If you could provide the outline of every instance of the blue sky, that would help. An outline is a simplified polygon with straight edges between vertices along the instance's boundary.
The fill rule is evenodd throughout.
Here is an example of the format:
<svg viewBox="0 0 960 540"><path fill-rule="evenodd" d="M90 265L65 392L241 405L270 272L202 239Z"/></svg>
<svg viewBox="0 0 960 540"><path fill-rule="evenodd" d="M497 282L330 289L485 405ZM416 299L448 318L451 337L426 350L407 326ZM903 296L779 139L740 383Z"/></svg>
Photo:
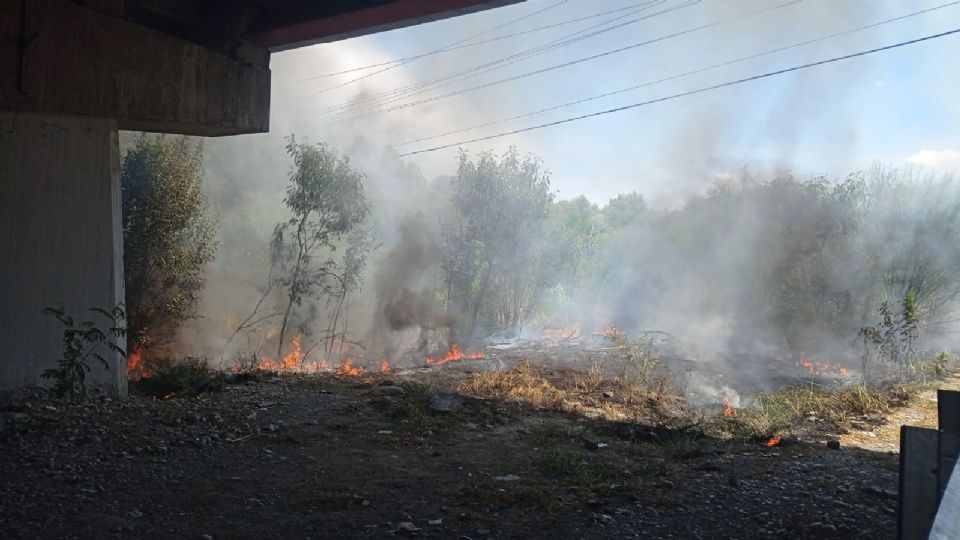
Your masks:
<svg viewBox="0 0 960 540"><path fill-rule="evenodd" d="M675 206L692 193L701 192L717 179L746 167L762 173L787 168L802 176L825 174L838 178L878 161L893 165L915 164L939 171L960 167L960 101L957 96L960 34L891 51L609 115L464 146L472 154L489 149L500 152L511 144L542 158L552 172L552 182L562 199L582 194L601 204L618 193L637 190L661 206ZM522 36L426 57L331 91L321 90L375 70L313 80L314 76L428 52L556 4L553 8L477 39L489 38L641 3L621 0L534 0L485 12L273 55L272 132L295 132L346 149L360 137L376 145L388 145L470 126L670 76L942 4L948 1L806 0L732 22L565 68L406 109L336 122L323 110L375 93L453 73L525 50L621 15L625 11ZM448 143L637 102L802 63L863 50L960 27L959 4L891 24L603 99L482 129L409 146L405 150ZM683 0L667 0L642 13L677 9L422 95L420 99L522 73L782 4L788 0L703 0L682 8ZM420 166L427 178L454 172L457 148L402 158Z"/></svg>

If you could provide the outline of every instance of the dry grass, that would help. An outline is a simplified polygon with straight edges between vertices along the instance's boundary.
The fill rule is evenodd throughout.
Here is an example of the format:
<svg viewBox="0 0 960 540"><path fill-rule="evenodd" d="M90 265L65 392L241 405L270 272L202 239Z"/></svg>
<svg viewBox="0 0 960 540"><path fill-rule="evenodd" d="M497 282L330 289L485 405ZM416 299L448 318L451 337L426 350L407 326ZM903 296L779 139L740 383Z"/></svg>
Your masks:
<svg viewBox="0 0 960 540"><path fill-rule="evenodd" d="M845 427L851 419L865 415L884 415L892 408L905 404L912 390L903 386L880 388L863 383L833 388L805 385L789 387L777 392L758 394L751 405L740 410L736 417L725 417L720 420L728 430L735 435L753 438L767 438L779 433L789 433L798 426L808 423L816 423L835 428Z"/></svg>
<svg viewBox="0 0 960 540"><path fill-rule="evenodd" d="M667 373L650 373L643 379L632 379L626 384L619 378L606 378L596 364L587 372L567 370L548 370L534 366L525 361L506 371L486 372L473 375L459 384L457 390L465 394L488 399L496 399L563 413L578 414L611 421L653 419L659 422L678 415L685 405L683 398L675 390Z"/></svg>
<svg viewBox="0 0 960 540"><path fill-rule="evenodd" d="M547 378L543 370L533 367L529 362L525 361L506 371L483 372L472 376L459 384L458 390L464 393L486 398L490 398L523 403L537 408L562 410L564 400L568 394L552 384Z"/></svg>

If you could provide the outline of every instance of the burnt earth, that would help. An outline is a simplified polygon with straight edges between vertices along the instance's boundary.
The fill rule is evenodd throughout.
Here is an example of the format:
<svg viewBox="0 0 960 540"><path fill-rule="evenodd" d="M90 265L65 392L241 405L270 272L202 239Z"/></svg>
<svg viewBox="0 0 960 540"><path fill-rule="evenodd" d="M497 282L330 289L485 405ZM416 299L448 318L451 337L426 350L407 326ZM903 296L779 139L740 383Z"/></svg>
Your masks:
<svg viewBox="0 0 960 540"><path fill-rule="evenodd" d="M421 387L395 384L384 376L352 378L286 376L226 387L218 394L162 401L135 396L122 401L101 399L75 408L37 400L7 406L0 416L0 525L4 538L388 538L399 536L446 538L894 538L895 530L896 455L850 448L828 449L823 441L787 441L772 450L753 442L715 440L686 433L634 438L635 430L597 420L526 409L507 403L466 399L450 412L429 409L430 394Z"/></svg>

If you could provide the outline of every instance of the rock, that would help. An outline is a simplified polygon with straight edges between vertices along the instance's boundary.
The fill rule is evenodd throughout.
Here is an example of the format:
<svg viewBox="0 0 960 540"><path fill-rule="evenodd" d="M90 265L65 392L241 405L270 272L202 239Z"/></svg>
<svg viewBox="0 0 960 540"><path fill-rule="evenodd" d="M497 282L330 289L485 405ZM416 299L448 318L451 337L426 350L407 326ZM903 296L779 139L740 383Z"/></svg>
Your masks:
<svg viewBox="0 0 960 540"><path fill-rule="evenodd" d="M411 522L401 522L395 530L391 531L394 534L416 534L422 531L422 529L418 528Z"/></svg>
<svg viewBox="0 0 960 540"><path fill-rule="evenodd" d="M838 440L829 440L826 444L826 448L833 450L839 450L840 448L840 441Z"/></svg>
<svg viewBox="0 0 960 540"><path fill-rule="evenodd" d="M611 391L607 390L602 393L602 396L605 398L612 398L614 394Z"/></svg>
<svg viewBox="0 0 960 540"><path fill-rule="evenodd" d="M585 448L592 450L597 450L608 446L608 444L600 442L598 439L592 438L584 438L584 444Z"/></svg>
<svg viewBox="0 0 960 540"><path fill-rule="evenodd" d="M490 534L491 530L489 529L483 528L479 528L477 529L476 530L476 534L480 536L484 536Z"/></svg>
<svg viewBox="0 0 960 540"><path fill-rule="evenodd" d="M836 533L837 530L835 526L828 523L814 522L809 524L807 528L809 532L816 534L818 536L826 537L830 537L830 533Z"/></svg>
<svg viewBox="0 0 960 540"><path fill-rule="evenodd" d="M266 428L268 431L273 432L277 431L279 428L276 424L270 423Z"/></svg>
<svg viewBox="0 0 960 540"><path fill-rule="evenodd" d="M877 486L868 486L862 489L863 492L869 495L882 498L896 499L898 498L898 494L896 490L884 489Z"/></svg>
<svg viewBox="0 0 960 540"><path fill-rule="evenodd" d="M428 524L434 526L440 525L443 523L442 519L434 519L428 521Z"/></svg>
<svg viewBox="0 0 960 540"><path fill-rule="evenodd" d="M383 386L379 388L380 393L389 396L401 396L406 394L406 390L402 387L393 385Z"/></svg>
<svg viewBox="0 0 960 540"><path fill-rule="evenodd" d="M197 539L198 540L213 540L214 536L207 534L201 534L196 537Z"/></svg>
<svg viewBox="0 0 960 540"><path fill-rule="evenodd" d="M454 393L440 392L430 402L428 406L428 412L431 414L447 414L460 407L465 403L463 396Z"/></svg>
<svg viewBox="0 0 960 540"><path fill-rule="evenodd" d="M520 476L513 474L509 474L505 475L499 476L492 478L496 481L508 482L512 482L520 480Z"/></svg>

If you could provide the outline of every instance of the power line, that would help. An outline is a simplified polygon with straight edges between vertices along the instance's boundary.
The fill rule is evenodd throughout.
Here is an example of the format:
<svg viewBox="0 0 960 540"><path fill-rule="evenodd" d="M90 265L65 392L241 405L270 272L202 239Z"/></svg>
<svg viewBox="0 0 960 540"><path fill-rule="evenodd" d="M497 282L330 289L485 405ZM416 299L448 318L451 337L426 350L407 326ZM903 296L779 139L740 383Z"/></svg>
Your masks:
<svg viewBox="0 0 960 540"><path fill-rule="evenodd" d="M876 48L800 65L713 85L632 104L528 127L430 148L399 154L400 157L414 155L492 139L554 126L589 118L623 111L705 92L809 68L889 50L959 33L960 28Z"/></svg>
<svg viewBox="0 0 960 540"><path fill-rule="evenodd" d="M622 26L641 19L635 19L619 25L586 35L590 31L610 24L667 1L668 0L651 0L648 2L635 6L628 12L577 31L543 43L515 54L473 66L466 70L446 76L418 82L376 93L363 99L355 101L350 101L329 107L319 114L330 113L383 100L389 98L417 92L432 85L448 80L470 74L486 68L494 69L501 64L508 65L525 58L538 55ZM701 0L688 0L688 4L694 2Z"/></svg>
<svg viewBox="0 0 960 540"><path fill-rule="evenodd" d="M460 129L449 131L435 135L407 141L392 146L395 148L407 145L436 139L451 135L495 125L510 121L564 108L666 82L705 72L784 51L820 42L910 18L960 4L960 0L956 0L941 5L876 22L866 25L783 46L694 70L625 88L517 115Z"/></svg>
<svg viewBox="0 0 960 540"><path fill-rule="evenodd" d="M449 44L434 51L441 51L447 48L462 44L475 38L498 30L565 4L569 0L559 0L558 2L527 15L518 18L498 26ZM327 88L321 90L317 93L319 94L357 82L401 66L417 59L413 58L379 70Z"/></svg>
<svg viewBox="0 0 960 540"><path fill-rule="evenodd" d="M358 114L346 119L351 119L404 109L436 101L486 88L559 69L618 53L689 34L772 11L800 3L803 0L791 0L791 1L744 14L676 32L663 36L627 46L588 56L506 78L481 84L440 95L398 105L382 110L364 114Z"/></svg>
<svg viewBox="0 0 960 540"><path fill-rule="evenodd" d="M664 3L668 0L653 0L635 7L632 12L612 18L578 31L544 43L509 56L474 66L461 72L384 91L357 101L352 101L329 107L317 114L333 113L359 106L376 106L378 102L388 103L400 98L419 94L431 86L439 86L446 81L458 78L465 79L539 55L595 36L622 27L698 3L702 0L688 0L683 4L649 15L629 20L607 28L601 28L614 22Z"/></svg>
<svg viewBox="0 0 960 540"><path fill-rule="evenodd" d="M416 55L374 64L367 65L301 79L296 82L303 82L336 76L365 70L429 56L462 49L529 34L595 18L610 14L634 9L636 4L593 14L513 33L465 44L430 51Z"/></svg>

